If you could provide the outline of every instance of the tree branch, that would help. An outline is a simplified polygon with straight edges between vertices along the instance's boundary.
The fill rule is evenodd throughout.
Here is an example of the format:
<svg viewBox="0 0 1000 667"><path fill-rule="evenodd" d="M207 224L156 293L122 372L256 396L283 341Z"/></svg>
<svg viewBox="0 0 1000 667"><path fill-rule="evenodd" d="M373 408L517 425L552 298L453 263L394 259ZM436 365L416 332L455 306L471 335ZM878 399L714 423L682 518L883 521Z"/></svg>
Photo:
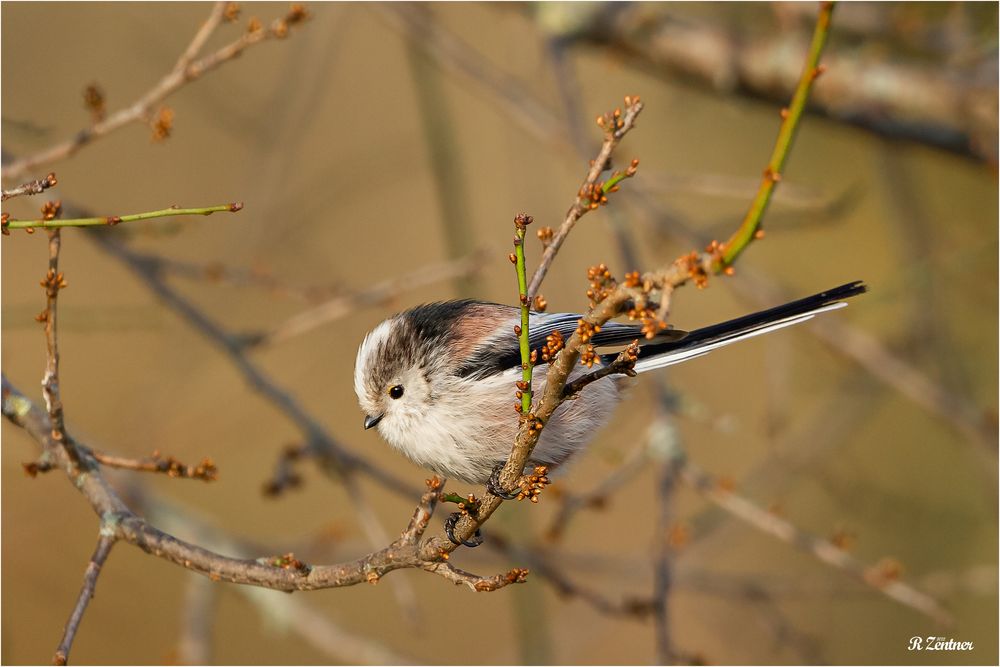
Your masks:
<svg viewBox="0 0 1000 667"><path fill-rule="evenodd" d="M186 465L171 456L163 458L157 450L151 456L137 459L111 454L98 450L87 449L86 452L100 464L104 466L142 472L162 473L170 477L181 478L200 479L206 481L215 481L218 477L218 470L211 458L206 457L196 466Z"/></svg>
<svg viewBox="0 0 1000 667"><path fill-rule="evenodd" d="M48 417L11 384L4 373L2 377L2 413L8 420L24 429L41 447L52 450L59 466L64 469L73 485L88 501L101 520L101 535L136 546L147 553L208 577L214 581L223 581L286 591L301 591L350 586L362 583L376 584L385 574L400 569L423 569L453 581L460 579L478 590L489 591L524 580L524 572L515 578L508 574L484 577L440 567L448 554L420 542L434 510L442 483L437 478L428 481L428 489L422 496L407 527L396 540L385 547L354 560L332 565L313 565L298 563L296 567L285 567L273 558L250 559L229 557L180 539L158 528L132 511L103 476L94 461L87 472L73 468L64 449L55 447Z"/></svg>
<svg viewBox="0 0 1000 667"><path fill-rule="evenodd" d="M63 665L67 664L69 653L85 611L94 593L98 577L115 541L114 537L102 533L99 538L95 550L85 571L83 584L75 606L65 627L63 636L53 658L53 665Z"/></svg>
<svg viewBox="0 0 1000 667"><path fill-rule="evenodd" d="M4 229L28 229L43 228L48 229L68 227L86 227L113 226L121 223L179 216L198 215L207 216L217 212L239 212L243 207L243 202L235 202L229 204L209 207L193 208L180 208L174 207L160 210L120 216L106 216L66 219L62 218L25 220L9 219L4 223Z"/></svg>
<svg viewBox="0 0 1000 667"><path fill-rule="evenodd" d="M598 183L598 179L611 165L612 154L624 136L635 127L635 121L644 107L638 97L626 97L624 113L617 109L611 114L598 117L598 125L604 129L605 135L601 148L593 161L573 203L568 210L562 224L546 244L543 254L528 286L527 293L529 300L534 299L556 255L579 219L589 211L606 202L608 194L616 189L622 179L634 175L638 162L634 159L626 171L616 173L605 183Z"/></svg>
<svg viewBox="0 0 1000 667"><path fill-rule="evenodd" d="M293 8L285 17L275 20L266 30L253 18L246 32L233 42L198 60L193 60L221 22L227 2L220 2L215 4L208 18L180 57L172 70L139 99L131 105L86 128L81 129L73 138L3 167L0 175L4 179L13 179L38 166L69 157L91 142L133 122L146 120L154 107L182 86L199 78L206 73L235 58L248 48L270 37L282 37L287 34L289 26L300 23L306 16L303 10Z"/></svg>
<svg viewBox="0 0 1000 667"><path fill-rule="evenodd" d="M79 454L74 443L65 430L59 378L59 355L57 329L58 317L58 295L60 290L66 288L68 284L58 269L61 242L60 229L49 230L48 248L49 252L48 270L45 277L40 283L46 293L46 309L36 318L43 323L46 342L46 368L42 383L43 396L46 404L50 423L52 441L64 449L75 467L80 463Z"/></svg>
<svg viewBox="0 0 1000 667"><path fill-rule="evenodd" d="M57 181L56 176L54 172L50 172L45 178L33 180L11 189L3 189L1 202L19 196L39 194L43 192L47 189L56 185Z"/></svg>
<svg viewBox="0 0 1000 667"><path fill-rule="evenodd" d="M777 139L757 193L740 226L725 244L716 267L717 271L730 266L760 230L761 221L777 185L781 178L786 161L814 81L824 72L819 63L827 40L834 2L822 2L808 54L790 104L781 112L782 120Z"/></svg>

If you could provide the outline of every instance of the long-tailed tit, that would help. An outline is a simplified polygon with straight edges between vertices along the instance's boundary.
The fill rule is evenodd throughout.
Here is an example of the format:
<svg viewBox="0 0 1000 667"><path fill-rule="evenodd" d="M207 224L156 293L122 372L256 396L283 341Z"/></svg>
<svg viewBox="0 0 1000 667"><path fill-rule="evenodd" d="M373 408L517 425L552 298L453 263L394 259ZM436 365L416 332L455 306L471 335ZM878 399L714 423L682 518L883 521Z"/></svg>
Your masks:
<svg viewBox="0 0 1000 667"><path fill-rule="evenodd" d="M511 331L521 321L519 308L472 300L459 300L422 305L387 319L366 336L357 354L354 382L366 429L377 426L381 435L394 447L416 463L446 477L470 483L487 483L498 464L507 461L519 426L513 410L514 383L522 378L518 338ZM867 291L858 280L812 296L715 325L688 332L670 329L643 343L634 370L639 373L683 362L735 342L811 319L814 315L848 305L841 300ZM630 377L610 375L586 385L575 399L563 402L548 420L528 464L557 467L583 448L612 414ZM577 327L581 315L532 313L529 322L531 350L543 347L547 336L558 330L567 340ZM620 346L643 337L640 326L609 322L590 341L595 347ZM536 366L533 390L538 396L544 389L547 364ZM570 374L569 382L592 370L580 365ZM605 354L599 363L609 364L617 355Z"/></svg>

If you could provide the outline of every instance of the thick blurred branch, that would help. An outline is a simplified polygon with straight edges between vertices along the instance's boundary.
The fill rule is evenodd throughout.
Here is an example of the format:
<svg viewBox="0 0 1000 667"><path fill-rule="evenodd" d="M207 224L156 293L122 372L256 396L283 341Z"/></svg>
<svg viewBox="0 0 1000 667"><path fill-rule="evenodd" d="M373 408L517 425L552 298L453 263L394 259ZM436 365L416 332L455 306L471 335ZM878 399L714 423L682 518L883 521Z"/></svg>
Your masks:
<svg viewBox="0 0 1000 667"><path fill-rule="evenodd" d="M840 45L826 59L829 70L811 100L811 108L838 120L855 124L887 136L918 141L997 162L997 69L995 49L986 49L973 65L958 69L952 64L929 64L887 57L870 49ZM747 29L738 33L700 21L676 18L668 6L636 4L619 11L595 15L593 23L578 30L574 38L607 46L649 69L705 85L725 95L737 92L776 101L785 99L795 86L799 63L787 55L801 50L803 35L797 30L769 30L753 36Z"/></svg>

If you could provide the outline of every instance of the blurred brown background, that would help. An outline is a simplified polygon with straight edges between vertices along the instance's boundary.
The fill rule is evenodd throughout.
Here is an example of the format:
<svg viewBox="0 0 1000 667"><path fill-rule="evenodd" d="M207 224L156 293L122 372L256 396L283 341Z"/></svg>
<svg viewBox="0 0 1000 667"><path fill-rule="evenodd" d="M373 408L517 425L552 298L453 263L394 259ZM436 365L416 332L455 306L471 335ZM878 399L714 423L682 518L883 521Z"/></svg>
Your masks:
<svg viewBox="0 0 1000 667"><path fill-rule="evenodd" d="M781 105L743 83L720 93L639 53L659 19L718 30L736 43L809 37L810 11L771 5L639 5L598 14L602 6L400 6L313 4L311 20L283 41L269 40L168 98L176 119L172 138L157 145L144 125L131 125L57 164L57 196L105 214L245 201L240 214L136 224L98 232L127 236L134 247L178 260L258 269L289 285L351 291L481 247L487 249L476 279L435 283L250 355L347 446L419 487L426 475L363 429L351 382L355 350L366 331L398 308L466 294L511 303L517 288L505 255L516 211L557 227L586 170L572 136L593 156L601 136L591 121L630 94L641 94L647 109L616 155L620 163L638 156L646 206L628 181L608 207L583 218L542 287L552 311L585 308L585 267L604 261L616 272L657 266L736 227L772 149ZM872 290L832 316L871 335L938 385L984 424L976 436L915 402L817 339L807 325L741 344L662 374L684 399L674 426L691 460L810 533L851 535L851 553L868 565L896 558L905 581L940 600L956 621L948 628L716 509L685 484L672 496L671 521L690 536L675 554L668 626L676 649L715 663L997 663L997 186L993 140L926 131L931 143L894 138L816 115L807 115L766 223L768 235L741 258L735 277L676 294L671 323L689 329L776 303L780 296L746 299L740 276L763 278L793 298L861 278ZM136 457L157 449L191 463L210 454L222 470L215 484L131 473L117 476L272 554L294 549L303 559L334 563L370 550L341 487L306 464L304 486L273 500L260 493L283 446L301 439L294 425L253 392L221 354L80 231L64 231L62 262L70 287L60 298L63 397L70 431L93 446ZM332 653L298 635L285 605L305 605L343 629L413 661L439 663L648 663L656 660L652 620L602 614L580 599L559 597L542 577L492 594L474 594L424 572L400 571L373 586L294 595L217 585L209 628L213 663L359 662L342 641ZM113 111L131 103L169 70L211 8L202 4L4 4L2 10L3 150L20 157L71 136L89 122L81 91L96 81ZM20 465L36 456L36 444L4 421L2 469L2 662L48 662L76 596L98 523L90 509L58 472L30 480ZM611 598L649 596L656 507L656 457L600 510L580 513L555 546L537 539L561 502L554 492L537 506L509 503L490 526L552 559L568 578ZM76 663L177 663L195 575L121 544L110 556L71 656ZM827 54L906 63L962 79L977 58L996 64L996 4L839 6ZM44 234L15 233L2 242L2 369L15 385L39 401L45 342L33 316L43 307ZM308 305L271 290L175 278L170 283L234 333L274 326ZM558 486L569 492L593 488L643 442L656 410L648 380L640 380L631 400ZM501 88L470 78L434 57L443 40L413 27L421 12L495 66ZM369 501L390 534L404 527L414 503L364 481ZM457 551L451 562L484 575L522 564L484 549ZM939 635L976 643L972 653L916 653L905 650L913 635ZM288 7L263 3L245 8L239 26L222 26L208 46L233 40L251 13L269 21ZM641 266L622 263L610 224L616 220L637 237ZM415 591L420 618L411 620L396 601L396 578ZM4 204L14 217L32 216L43 196ZM182 515L174 533L204 542ZM796 72L805 52L799 47L782 56ZM487 635L467 631L481 621L493 629ZM509 107L497 91L523 95Z"/></svg>

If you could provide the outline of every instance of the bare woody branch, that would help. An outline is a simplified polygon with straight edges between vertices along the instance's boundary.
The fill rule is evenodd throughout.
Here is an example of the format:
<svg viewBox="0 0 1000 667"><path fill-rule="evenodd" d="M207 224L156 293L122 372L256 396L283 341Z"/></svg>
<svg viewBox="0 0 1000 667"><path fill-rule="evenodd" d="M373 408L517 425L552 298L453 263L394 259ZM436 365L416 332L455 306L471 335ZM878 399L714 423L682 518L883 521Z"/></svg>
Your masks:
<svg viewBox="0 0 1000 667"><path fill-rule="evenodd" d="M410 486L366 459L343 447L290 393L283 389L248 357L243 343L169 285L162 275L155 257L147 262L145 256L135 252L118 240L91 234L91 239L125 265L168 306L174 310L221 349L242 374L251 386L288 417L302 432L306 443L298 455L312 457L321 464L321 470L341 483L350 498L360 526L375 549L388 542L388 534L366 502L364 489L358 484L357 473L366 474L386 488L404 495L410 495ZM401 605L409 615L416 615L416 599L408 582L400 578L392 584ZM265 488L274 493L283 490L288 479L276 479ZM282 459L279 471L290 472L289 461Z"/></svg>
<svg viewBox="0 0 1000 667"><path fill-rule="evenodd" d="M82 453L87 471L75 470L64 450L54 447L48 416L34 405L2 375L2 403L4 416L14 424L23 428L41 447L53 449L58 467L64 469L76 489L85 497L101 520L101 534L136 546L147 553L207 576L213 580L244 584L285 591L300 591L349 586L361 583L377 583L386 573L405 568L423 569L453 581L459 578L477 590L491 591L523 580L523 571L519 577L503 575L483 577L438 567L448 556L420 541L434 512L441 486L440 480L431 480L406 528L397 539L385 547L355 560L331 565L312 565L296 562L294 567L288 567L288 559L263 558L249 559L228 557L175 537L159 529L132 511L104 477L96 463L88 454Z"/></svg>
<svg viewBox="0 0 1000 667"><path fill-rule="evenodd" d="M613 113L598 117L598 125L604 129L605 136L601 148L593 161L573 203L568 210L562 224L546 243L544 252L528 286L527 294L530 301L534 299L557 253L577 222L583 215L607 201L607 195L614 189L623 177L631 177L635 172L638 162L634 159L626 171L615 175L605 183L598 183L601 174L610 168L612 155L615 149L627 133L634 128L636 119L643 109L643 105L638 97L626 97L624 111L617 109Z"/></svg>
<svg viewBox="0 0 1000 667"><path fill-rule="evenodd" d="M47 189L56 185L57 181L56 176L54 172L50 172L45 178L33 180L11 189L4 189L2 192L2 202L12 198L20 196L39 194L43 192Z"/></svg>
<svg viewBox="0 0 1000 667"><path fill-rule="evenodd" d="M623 375L632 376L636 375L634 368L640 352L639 341L635 340L631 343L610 363L603 365L597 370L582 376L575 380L566 384L563 389L563 398L571 398L577 395L586 386L604 377L611 375Z"/></svg>
<svg viewBox="0 0 1000 667"><path fill-rule="evenodd" d="M237 590L265 621L277 622L304 642L338 662L379 665L416 664L415 658L396 652L373 637L367 637L341 626L297 596L285 596L276 600L274 596L261 596L256 587L241 587ZM129 500L135 510L160 528L171 532L173 527L183 525L185 531L204 547L218 552L244 556L262 551L260 547L234 537L211 521L186 508L169 501L146 488L130 487ZM181 613L181 635L178 642L178 657L183 664L211 664L212 620L216 599L221 591L210 579L190 573L184 608Z"/></svg>
<svg viewBox="0 0 1000 667"><path fill-rule="evenodd" d="M130 458L112 454L98 450L86 449L87 453L103 466L142 472L160 473L175 478L200 479L206 481L214 481L218 479L218 470L211 458L205 458L197 465L187 465L172 457L164 457L156 450L151 456L142 458Z"/></svg>
<svg viewBox="0 0 1000 667"><path fill-rule="evenodd" d="M105 562L115 542L115 537L103 534L99 536L97 545L85 571L84 580L79 596L64 630L63 636L53 658L53 665L63 665L67 664L68 657L85 611L94 594L98 577Z"/></svg>
<svg viewBox="0 0 1000 667"><path fill-rule="evenodd" d="M52 440L64 449L75 466L79 463L79 454L74 443L65 430L59 378L59 354L57 330L58 320L57 300L60 290L69 286L59 269L59 257L61 246L60 229L50 230L48 246L49 254L48 269L45 277L40 283L46 294L46 308L37 318L44 326L46 345L46 370L41 384L50 422Z"/></svg>
<svg viewBox="0 0 1000 667"><path fill-rule="evenodd" d="M235 58L248 48L269 38L282 38L288 34L289 27L301 23L307 16L302 6L294 5L284 17L275 20L266 28L256 19L251 19L246 32L237 39L214 52L199 59L195 59L207 41L225 17L227 2L220 2L215 4L209 16L171 70L145 94L130 106L116 112L94 124L79 131L73 138L3 167L0 173L5 180L18 178L35 167L69 157L91 142L133 122L147 122L156 106L182 86L199 78L210 71Z"/></svg>

